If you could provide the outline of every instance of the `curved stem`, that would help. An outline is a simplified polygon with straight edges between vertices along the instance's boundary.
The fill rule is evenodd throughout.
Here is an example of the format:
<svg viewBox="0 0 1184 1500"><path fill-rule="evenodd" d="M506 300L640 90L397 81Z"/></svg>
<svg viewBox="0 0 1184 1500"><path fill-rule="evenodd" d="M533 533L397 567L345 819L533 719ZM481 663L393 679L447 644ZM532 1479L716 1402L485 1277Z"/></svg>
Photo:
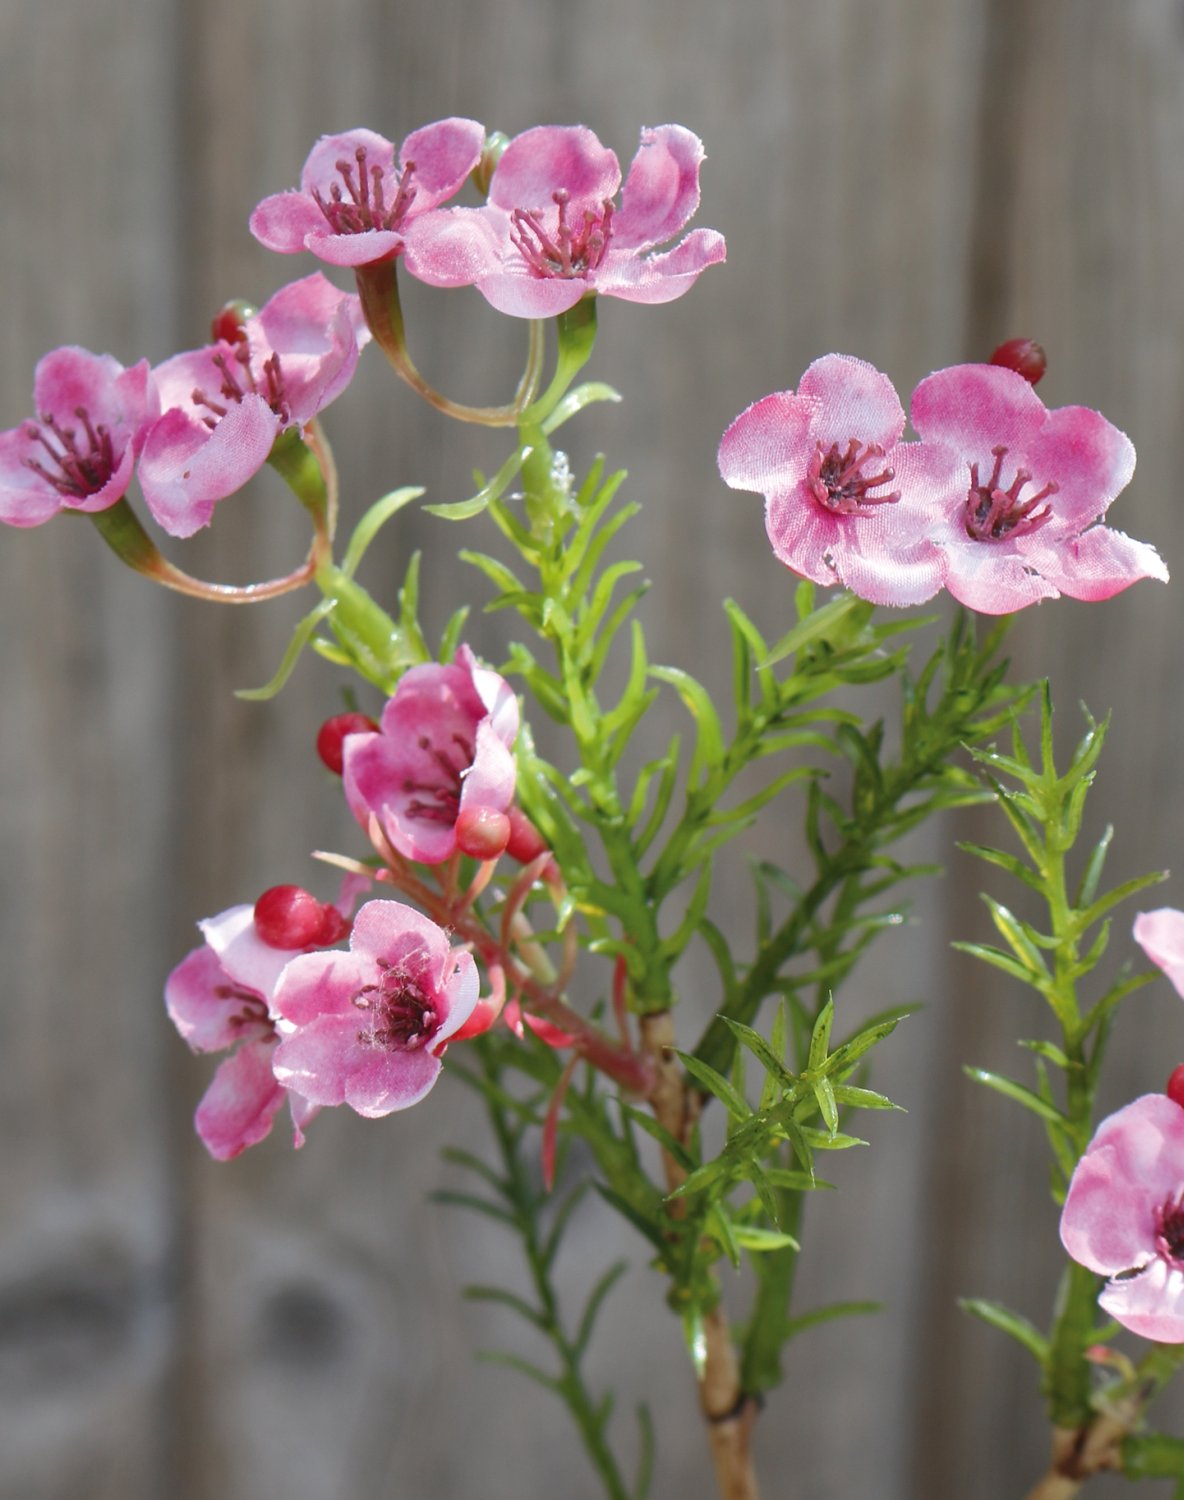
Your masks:
<svg viewBox="0 0 1184 1500"><path fill-rule="evenodd" d="M305 562L291 573L278 578L243 586L212 583L195 578L169 562L161 555L126 500L122 499L106 510L90 514L90 518L103 539L125 564L160 585L191 597L227 604L250 604L277 597L302 587L313 579L318 563L319 539L315 537Z"/></svg>
<svg viewBox="0 0 1184 1500"><path fill-rule="evenodd" d="M364 314L375 340L398 375L429 404L446 415L461 421L493 427L511 427L516 425L523 410L533 399L540 377L543 355L543 324L531 320L527 360L513 403L499 407L476 407L455 401L435 389L418 370L408 351L397 281L397 261L390 260L356 268L356 280Z"/></svg>

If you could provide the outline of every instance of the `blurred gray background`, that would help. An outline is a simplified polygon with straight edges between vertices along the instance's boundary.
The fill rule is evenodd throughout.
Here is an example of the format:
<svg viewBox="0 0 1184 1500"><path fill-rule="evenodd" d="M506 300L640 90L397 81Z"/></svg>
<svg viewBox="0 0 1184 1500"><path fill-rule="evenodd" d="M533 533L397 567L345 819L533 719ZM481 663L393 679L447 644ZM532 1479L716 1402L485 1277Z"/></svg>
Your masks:
<svg viewBox="0 0 1184 1500"><path fill-rule="evenodd" d="M737 596L770 634L787 628L793 580L768 556L758 498L725 490L714 469L718 436L738 411L832 349L871 359L906 393L923 374L1029 333L1048 347L1047 402L1097 405L1135 440L1139 471L1112 518L1184 571L1180 486L1184 384L1184 10L1178 0L502 0L5 0L0 10L1 427L26 416L35 359L62 342L155 361L204 341L210 313L231 295L261 301L314 263L271 257L246 232L257 199L292 184L316 136L364 124L391 137L453 112L513 133L538 122L587 122L628 163L642 125L678 120L706 140L701 222L727 234L730 260L670 307L605 306L593 370L628 398L583 420L576 454L604 447L645 509L630 539L656 580L644 607L653 659L686 665L723 692L729 659L716 597ZM319 1118L299 1156L284 1132L230 1165L209 1162L188 1123L212 1064L188 1056L159 1003L163 976L195 942L193 922L282 881L318 881L312 847L358 848L357 830L311 750L316 725L339 704L335 675L310 657L276 704L254 707L230 696L269 677L304 600L226 611L169 597L119 567L82 519L0 537L0 942L0 1493L8 1500L448 1500L598 1494L561 1410L519 1377L471 1362L474 1351L518 1338L496 1310L459 1301L462 1282L520 1278L515 1246L493 1230L426 1202L446 1141L482 1150L480 1116L454 1079L409 1115L371 1124L340 1110ZM957 1311L957 1294L993 1296L1045 1321L1059 1256L1039 1126L963 1078L964 1062L1023 1072L1014 1036L1046 1034L1034 999L947 946L989 932L977 894L986 872L952 848L955 837L1002 837L998 820L976 814L931 830L914 851L950 869L914 892L916 923L886 937L843 995L845 1019L914 999L927 1005L882 1051L875 1081L910 1113L869 1120L872 1148L835 1163L842 1191L811 1207L801 1298L879 1298L884 1314L805 1334L757 1431L757 1456L770 1497L993 1500L1022 1493L1044 1467L1045 1425L1027 1356ZM1179 596L1150 582L1100 607L1057 602L1029 611L1012 635L1019 671L1052 674L1063 741L1078 731L1077 699L1116 719L1088 817L1094 834L1115 819L1114 878L1174 863L1184 832ZM620 1252L637 1262L608 1309L592 1367L654 1405L661 1451L655 1500L711 1494L691 1376L640 1241L590 1204L576 1221L562 1279L574 1294ZM395 484L423 483L436 500L464 498L472 465L495 466L502 440L454 427L415 401L374 356L326 422L342 472L346 520ZM442 387L470 401L505 400L523 345L523 328L492 316L476 292L409 294L412 350ZM295 564L305 546L297 509L264 479L176 557L198 575L245 582ZM1103 1107L1159 1087L1184 1052L1181 1004L1162 981L1133 1000L1122 1017ZM412 547L423 546L431 620L464 591L479 605L486 586L448 557L462 534L407 512L374 549L365 581L388 597ZM717 914L745 943L751 919L744 875L721 878ZM794 836L769 819L753 848L786 858ZM503 625L477 617L469 639L496 660ZM709 1011L709 978L690 973L687 1004ZM1149 903L1184 904L1181 877Z"/></svg>

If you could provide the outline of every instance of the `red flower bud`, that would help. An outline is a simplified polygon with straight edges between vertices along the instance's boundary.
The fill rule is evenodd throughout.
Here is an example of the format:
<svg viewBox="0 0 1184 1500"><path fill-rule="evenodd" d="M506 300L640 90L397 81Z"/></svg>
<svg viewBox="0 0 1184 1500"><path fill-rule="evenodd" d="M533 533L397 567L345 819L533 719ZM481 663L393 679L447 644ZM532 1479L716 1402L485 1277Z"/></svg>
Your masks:
<svg viewBox="0 0 1184 1500"><path fill-rule="evenodd" d="M989 363L1013 370L1034 386L1041 378L1047 369L1047 359L1044 349L1036 341L1026 338L1015 338L1002 343L992 354Z"/></svg>
<svg viewBox="0 0 1184 1500"><path fill-rule="evenodd" d="M1169 1098L1184 1108L1184 1064L1175 1068L1170 1077L1165 1091Z"/></svg>
<svg viewBox="0 0 1184 1500"><path fill-rule="evenodd" d="M226 303L211 321L211 334L214 341L220 341L233 344L246 341L245 320L256 311L251 305L241 300L233 300Z"/></svg>
<svg viewBox="0 0 1184 1500"><path fill-rule="evenodd" d="M506 815L492 808L479 806L460 810L455 827L456 845L463 853L482 861L496 859L504 852L511 835L511 821Z"/></svg>
<svg viewBox="0 0 1184 1500"><path fill-rule="evenodd" d="M509 808L510 834L506 849L512 858L523 864L529 863L547 850L548 846L532 823L516 803Z"/></svg>
<svg viewBox="0 0 1184 1500"><path fill-rule="evenodd" d="M260 940L272 947L285 950L294 950L314 946L328 946L340 940L349 931L349 923L334 906L321 903L307 890L295 885L281 885L270 888L259 897L254 908L255 929Z"/></svg>
<svg viewBox="0 0 1184 1500"><path fill-rule="evenodd" d="M373 719L361 713L351 712L337 715L325 721L318 732L316 742L317 753L328 769L339 775L343 772L343 741L347 735L362 732L375 732L380 727Z"/></svg>

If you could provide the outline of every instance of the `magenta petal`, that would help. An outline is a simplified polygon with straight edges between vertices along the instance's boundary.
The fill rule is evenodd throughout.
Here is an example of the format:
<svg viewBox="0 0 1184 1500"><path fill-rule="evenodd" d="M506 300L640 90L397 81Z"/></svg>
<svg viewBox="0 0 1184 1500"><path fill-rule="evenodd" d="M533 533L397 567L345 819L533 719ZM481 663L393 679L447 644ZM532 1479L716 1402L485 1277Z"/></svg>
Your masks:
<svg viewBox="0 0 1184 1500"><path fill-rule="evenodd" d="M1036 437L1048 416L1045 406L1028 381L1013 371L997 366L969 364L940 370L922 380L913 393L910 413L913 426L925 440L944 443L971 457L978 457L989 467L991 449L997 445L1025 449Z"/></svg>
<svg viewBox="0 0 1184 1500"><path fill-rule="evenodd" d="M327 263L345 268L355 268L388 258L402 246L404 237L401 231L375 230L344 234L331 233L327 230L322 219L322 228L308 233L305 248Z"/></svg>
<svg viewBox="0 0 1184 1500"><path fill-rule="evenodd" d="M376 900L364 904L357 913L350 942L354 951L393 966L405 968L412 978L429 984L434 989L438 987L450 966L451 949L444 930L415 909L400 902Z"/></svg>
<svg viewBox="0 0 1184 1500"><path fill-rule="evenodd" d="M731 423L720 442L718 460L721 476L730 487L764 493L796 489L816 448L811 435L811 426L817 411L816 403L788 391L774 393L751 405Z"/></svg>
<svg viewBox="0 0 1184 1500"><path fill-rule="evenodd" d="M442 1021L432 1040L431 1050L438 1055L443 1049L443 1044L465 1025L478 1004L480 984L475 961L470 953L457 949L451 953L452 971L446 978L440 994Z"/></svg>
<svg viewBox="0 0 1184 1500"><path fill-rule="evenodd" d="M798 385L798 397L818 401L818 409L811 435L825 449L837 443L842 449L853 436L864 446L878 444L886 450L893 447L901 437L905 423L905 414L895 389L888 377L863 360L840 354L831 354L814 361L804 373Z"/></svg>
<svg viewBox="0 0 1184 1500"><path fill-rule="evenodd" d="M1110 528L1096 524L1078 537L1065 540L1052 557L1039 559L1038 565L1040 573L1063 594L1084 601L1098 601L1110 598L1140 580L1150 578L1166 582L1169 577L1167 568L1155 548ZM1041 533L1037 532L1034 539L1039 543Z"/></svg>
<svg viewBox="0 0 1184 1500"><path fill-rule="evenodd" d="M274 1045L269 1042L253 1042L246 1044L219 1066L209 1087L198 1106L194 1120L197 1133L212 1156L221 1161L229 1160L263 1139L270 1133L274 1117L284 1102L285 1091L272 1072Z"/></svg>
<svg viewBox="0 0 1184 1500"><path fill-rule="evenodd" d="M488 203L506 211L550 209L554 191L565 190L575 205L596 204L615 197L621 182L619 163L614 153L603 145L592 131L582 126L537 126L513 138L503 152L491 178Z"/></svg>
<svg viewBox="0 0 1184 1500"><path fill-rule="evenodd" d="M1162 969L1179 994L1184 998L1184 912L1174 909L1162 908L1151 912L1138 914L1133 925L1133 936L1151 962Z"/></svg>
<svg viewBox="0 0 1184 1500"><path fill-rule="evenodd" d="M1164 1094L1142 1096L1103 1120L1072 1176L1061 1220L1061 1240L1072 1257L1098 1273L1112 1275L1144 1265L1156 1252L1155 1211L1179 1193L1184 1174L1184 1110Z"/></svg>
<svg viewBox="0 0 1184 1500"><path fill-rule="evenodd" d="M613 244L618 248L647 248L665 243L679 233L699 207L699 171L705 155L701 140L692 131L677 125L666 125L641 131L641 146L632 162L622 191L621 206L613 221Z"/></svg>
<svg viewBox="0 0 1184 1500"><path fill-rule="evenodd" d="M539 319L557 316L575 306L589 290L589 283L582 277L534 277L523 263L521 269L510 269L480 278L476 283L477 288L495 310L511 316Z"/></svg>
<svg viewBox="0 0 1184 1500"><path fill-rule="evenodd" d="M250 394L234 405L219 421L213 432L178 408L169 409L149 431L140 461L140 481L145 500L157 522L174 537L188 537L209 523L216 503L241 488L265 464L281 423L263 400Z"/></svg>
<svg viewBox="0 0 1184 1500"><path fill-rule="evenodd" d="M835 568L836 553L841 549L843 526L854 523L852 518L829 515L820 509L803 484L787 493L769 493L765 514L766 531L776 557L799 575L823 586L830 586L840 581Z"/></svg>
<svg viewBox="0 0 1184 1500"><path fill-rule="evenodd" d="M485 131L480 122L460 117L450 117L414 131L404 139L399 154L400 164L414 163L413 184L417 190L411 211L418 214L433 208L456 193L479 162L484 147Z"/></svg>
<svg viewBox="0 0 1184 1500"><path fill-rule="evenodd" d="M301 191L310 195L315 188L329 202L332 186L343 186L337 163L344 162L356 171L356 154L359 148L365 151L368 166L378 166L386 175L394 175L395 147L386 138L366 128L357 128L346 132L322 136L312 148L302 169L300 183Z"/></svg>
<svg viewBox="0 0 1184 1500"><path fill-rule="evenodd" d="M665 303L676 299L688 291L706 266L726 261L726 244L722 235L711 229L696 229L689 234L676 246L667 252L645 256L610 252L605 264L592 278L594 286L603 293L628 301L652 305Z"/></svg>
<svg viewBox="0 0 1184 1500"><path fill-rule="evenodd" d="M463 777L460 808L483 807L505 813L512 802L516 784L516 766L513 754L496 732L490 720L484 720L477 728L474 760Z"/></svg>
<svg viewBox="0 0 1184 1500"><path fill-rule="evenodd" d="M366 1117L376 1118L417 1103L430 1089L441 1071L440 1060L428 1050L390 1051L378 1044L360 1042L358 1019L350 1016L323 1016L300 1028L296 1034L281 1041L273 1063L277 1078L313 1103L324 1106L347 1104Z"/></svg>
<svg viewBox="0 0 1184 1500"><path fill-rule="evenodd" d="M405 233L404 266L410 275L432 286L453 287L472 285L484 277L501 271L503 247L508 246L508 220L502 215L493 216L487 210L458 207L427 214L409 224Z"/></svg>
<svg viewBox="0 0 1184 1500"><path fill-rule="evenodd" d="M1024 454L1024 466L1030 470L1037 485L1052 480L1059 486L1052 502L1057 523L1077 533L1102 515L1133 476L1136 459L1134 448L1128 437L1098 412L1082 407L1065 407L1049 412L1045 423Z"/></svg>
<svg viewBox="0 0 1184 1500"><path fill-rule="evenodd" d="M469 673L472 685L480 700L493 730L507 747L512 746L518 733L520 714L516 695L503 677L492 669L481 666L467 645L462 644L456 654L456 664Z"/></svg>
<svg viewBox="0 0 1184 1500"><path fill-rule="evenodd" d="M992 543L969 544L949 556L945 583L949 593L967 608L989 615L1012 613L1045 599L1057 597L1058 590L1026 565L1022 554L1003 545L996 551Z"/></svg>
<svg viewBox="0 0 1184 1500"><path fill-rule="evenodd" d="M353 998L364 986L373 981L374 964L367 957L338 950L320 950L293 957L283 969L272 996L272 1006L276 1015L298 1026L306 1025L321 1015L345 1015L357 1029L357 1014L352 1004Z"/></svg>
<svg viewBox="0 0 1184 1500"><path fill-rule="evenodd" d="M198 924L209 948L213 951L226 974L236 984L252 990L269 1001L283 969L297 950L284 950L271 947L259 938L255 927L253 906L244 904L230 909Z"/></svg>
<svg viewBox="0 0 1184 1500"><path fill-rule="evenodd" d="M170 974L165 985L165 998L168 1014L182 1037L192 1050L200 1052L222 1051L234 1046L248 1036L271 1035L264 996L235 985L210 947L204 945L192 951Z"/></svg>
<svg viewBox="0 0 1184 1500"><path fill-rule="evenodd" d="M313 199L306 192L289 190L264 198L251 213L248 226L252 235L267 248L278 253L293 254L309 248L309 238L326 229L326 220Z"/></svg>
<svg viewBox="0 0 1184 1500"><path fill-rule="evenodd" d="M1184 1270L1157 1257L1138 1275L1109 1283L1099 1296L1099 1305L1121 1325L1139 1336L1163 1343L1184 1343Z"/></svg>

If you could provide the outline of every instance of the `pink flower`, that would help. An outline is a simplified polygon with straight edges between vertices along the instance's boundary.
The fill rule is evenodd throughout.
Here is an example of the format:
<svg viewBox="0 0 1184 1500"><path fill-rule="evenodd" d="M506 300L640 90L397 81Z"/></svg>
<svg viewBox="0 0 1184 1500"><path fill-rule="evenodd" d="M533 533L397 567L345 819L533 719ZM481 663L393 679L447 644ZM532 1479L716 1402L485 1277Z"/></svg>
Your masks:
<svg viewBox="0 0 1184 1500"><path fill-rule="evenodd" d="M948 474L953 461L943 450L924 443L900 443L906 416L889 379L865 361L833 353L814 362L803 375L797 390L771 394L741 413L724 434L719 450L720 473L730 487L762 493L766 496L766 527L775 555L793 571L822 585L841 583L861 597L879 604L908 606L932 597L942 585L942 556L927 539L930 525L924 502L933 483Z"/></svg>
<svg viewBox="0 0 1184 1500"><path fill-rule="evenodd" d="M1148 913L1139 913L1134 922L1133 935L1150 961L1163 970L1179 994L1184 998L1184 912L1167 907Z"/></svg>
<svg viewBox="0 0 1184 1500"><path fill-rule="evenodd" d="M407 233L405 264L411 274L434 286L474 285L496 309L516 316L539 318L562 313L592 291L646 304L670 301L687 291L705 267L727 257L722 235L698 228L666 252L651 253L680 233L699 205L699 169L705 153L698 137L679 125L644 129L617 208L613 202L622 183L618 158L585 126L541 126L515 137L504 150L491 177L487 205L477 209L457 208L419 220Z"/></svg>
<svg viewBox="0 0 1184 1500"><path fill-rule="evenodd" d="M96 512L112 506L125 495L146 429L160 411L147 360L127 370L110 355L97 355L77 347L62 347L44 356L36 367L34 385L35 418L0 434L0 522L25 528L41 524L63 509Z"/></svg>
<svg viewBox="0 0 1184 1500"><path fill-rule="evenodd" d="M215 504L243 486L265 464L277 436L287 428L303 426L339 395L352 378L361 348L369 338L357 296L338 291L319 272L280 289L259 313L245 318L242 338L174 356L154 371L163 414L146 435L140 466L140 480L145 499L156 520L172 535L185 538L210 522Z"/></svg>
<svg viewBox="0 0 1184 1500"><path fill-rule="evenodd" d="M463 645L450 665L425 664L407 670L385 708L378 733L353 733L344 740L344 789L351 810L365 829L373 813L394 849L406 858L433 865L448 859L455 850L458 814L480 808L506 814L513 797L516 771L512 751L518 728L518 704L507 683L496 672L479 666L468 647Z"/></svg>
<svg viewBox="0 0 1184 1500"><path fill-rule="evenodd" d="M920 383L913 395L911 418L916 431L927 441L943 444L960 458L950 481L934 489L933 538L945 554L945 586L963 605L988 614L1005 613L1062 593L1083 600L1102 600L1146 576L1167 581L1167 569L1153 548L1097 523L1133 475L1135 452L1127 437L1097 412L1078 406L1049 411L1028 381L1012 370L988 365L963 365L935 372Z"/></svg>
<svg viewBox="0 0 1184 1500"><path fill-rule="evenodd" d="M295 1030L282 1040L274 1059L275 1077L318 1105L348 1104L363 1116L376 1118L418 1102L430 1089L441 1069L440 1055L447 1040L464 1025L477 1003L479 986L475 962L468 952L451 948L444 930L405 904L372 900L358 911L347 953L312 953L293 959L284 971L274 997L278 1012Z"/></svg>
<svg viewBox="0 0 1184 1500"><path fill-rule="evenodd" d="M1103 1121L1073 1174L1061 1219L1061 1239L1070 1256L1092 1271L1112 1278L1099 1296L1099 1304L1121 1325L1144 1337L1165 1343L1184 1343L1184 1108L1166 1095L1152 1094L1137 1099Z"/></svg>
<svg viewBox="0 0 1184 1500"><path fill-rule="evenodd" d="M286 254L307 249L329 264L353 267L385 258L400 251L406 229L414 219L455 195L482 157L485 129L472 119L450 118L419 129L404 140L396 162L395 145L365 128L320 138L308 157L302 171L300 189L266 197L251 214L250 231L265 247Z"/></svg>

